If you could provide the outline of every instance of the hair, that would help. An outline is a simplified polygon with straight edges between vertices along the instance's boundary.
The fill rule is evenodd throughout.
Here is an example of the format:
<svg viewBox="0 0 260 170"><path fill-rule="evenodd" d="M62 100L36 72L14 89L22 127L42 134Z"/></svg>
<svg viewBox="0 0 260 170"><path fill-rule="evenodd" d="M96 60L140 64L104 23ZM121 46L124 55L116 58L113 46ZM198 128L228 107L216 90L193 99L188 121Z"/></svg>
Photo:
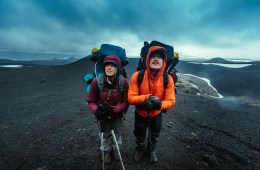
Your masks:
<svg viewBox="0 0 260 170"><path fill-rule="evenodd" d="M155 50L157 51L153 51L150 55L151 56L155 54L160 54L162 57L163 59L165 56L164 52L160 50Z"/></svg>

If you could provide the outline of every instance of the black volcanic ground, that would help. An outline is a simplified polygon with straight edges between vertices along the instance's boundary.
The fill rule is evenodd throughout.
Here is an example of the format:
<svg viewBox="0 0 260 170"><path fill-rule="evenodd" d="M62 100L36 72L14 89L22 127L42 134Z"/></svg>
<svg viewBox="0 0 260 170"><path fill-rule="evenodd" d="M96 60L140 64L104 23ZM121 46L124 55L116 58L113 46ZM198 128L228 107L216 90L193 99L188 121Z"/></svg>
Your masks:
<svg viewBox="0 0 260 170"><path fill-rule="evenodd" d="M85 85L82 79L87 72L92 72L93 64L85 58L74 63L62 66L38 66L19 68L0 68L0 129L1 133L0 140L0 169L100 169L100 164L98 157L100 153L98 149L99 144L97 123L85 102ZM141 163L135 163L132 158L134 152L135 144L133 133L134 113L134 107L130 106L125 118L122 137L123 145L121 152L126 169L231 169L260 169L259 104L259 62L251 66L238 69L233 69L207 65L198 65L180 61L177 68L179 74L193 74L210 79L212 84L224 97L223 99L205 98L201 96L186 93L181 87L177 87L177 102L175 107L164 114L164 124L157 149L159 163L151 164L146 156ZM136 70L137 59L131 59L130 64L126 67L129 77ZM109 167L115 169L121 166L116 164Z"/></svg>

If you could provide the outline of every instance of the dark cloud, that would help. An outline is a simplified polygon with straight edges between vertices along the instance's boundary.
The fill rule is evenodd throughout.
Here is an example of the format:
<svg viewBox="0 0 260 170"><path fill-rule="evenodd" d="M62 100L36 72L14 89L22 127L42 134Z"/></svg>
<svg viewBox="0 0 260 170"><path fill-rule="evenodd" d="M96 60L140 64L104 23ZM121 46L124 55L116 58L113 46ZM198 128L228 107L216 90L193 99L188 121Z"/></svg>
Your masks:
<svg viewBox="0 0 260 170"><path fill-rule="evenodd" d="M0 37L1 35L0 45L3 50L30 50L47 51L70 52L84 53L89 51L93 47L112 40L124 41L125 38L132 37L132 41L136 40L138 45L143 41L155 39L176 44L191 44L213 48L221 48L238 47L247 42L255 41L259 42L260 35L258 32L260 25L259 19L260 13L260 2L253 0L248 1L240 0L221 1L217 0L208 1L206 0L200 0L189 2L174 1L140 0L125 1L117 0L111 0L107 1L99 0L88 1L82 0L26 0L22 1L8 0L0 0ZM125 40L131 46L136 45L127 39Z"/></svg>

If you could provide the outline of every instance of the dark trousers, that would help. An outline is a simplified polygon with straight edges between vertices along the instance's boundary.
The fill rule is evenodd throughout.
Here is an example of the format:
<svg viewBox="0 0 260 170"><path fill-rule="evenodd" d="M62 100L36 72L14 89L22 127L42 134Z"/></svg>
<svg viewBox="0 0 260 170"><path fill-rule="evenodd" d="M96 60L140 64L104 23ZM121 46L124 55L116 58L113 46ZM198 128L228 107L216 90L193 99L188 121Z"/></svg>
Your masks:
<svg viewBox="0 0 260 170"><path fill-rule="evenodd" d="M149 152L154 151L157 143L158 141L158 137L159 137L162 125L162 113L161 113L156 116L149 119L141 116L136 113L135 114L135 125L134 134L136 138L136 142L137 146L136 149L139 151L145 151L145 150ZM147 127L148 128L147 145L146 142L145 142ZM150 135L151 137L149 139L149 132L150 130Z"/></svg>

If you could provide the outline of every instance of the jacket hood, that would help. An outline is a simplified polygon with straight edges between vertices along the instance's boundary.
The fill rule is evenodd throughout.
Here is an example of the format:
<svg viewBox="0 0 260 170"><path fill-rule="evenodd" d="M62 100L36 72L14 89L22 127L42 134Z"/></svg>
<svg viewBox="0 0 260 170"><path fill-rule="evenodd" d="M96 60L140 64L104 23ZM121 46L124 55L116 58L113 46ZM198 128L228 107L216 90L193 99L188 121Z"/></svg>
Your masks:
<svg viewBox="0 0 260 170"><path fill-rule="evenodd" d="M161 52L163 55L163 64L161 68L157 74L156 77L157 77L162 75L164 70L166 66L167 56L166 49L164 47L158 46L153 46L151 47L150 47L146 57L146 67L149 74L150 75L151 75L150 64L150 57L152 53L157 52Z"/></svg>
<svg viewBox="0 0 260 170"><path fill-rule="evenodd" d="M104 66L109 63L112 63L116 65L117 69L117 77L120 73L121 67L121 62L120 58L116 55L110 54L112 55L107 55L104 59L103 64Z"/></svg>

